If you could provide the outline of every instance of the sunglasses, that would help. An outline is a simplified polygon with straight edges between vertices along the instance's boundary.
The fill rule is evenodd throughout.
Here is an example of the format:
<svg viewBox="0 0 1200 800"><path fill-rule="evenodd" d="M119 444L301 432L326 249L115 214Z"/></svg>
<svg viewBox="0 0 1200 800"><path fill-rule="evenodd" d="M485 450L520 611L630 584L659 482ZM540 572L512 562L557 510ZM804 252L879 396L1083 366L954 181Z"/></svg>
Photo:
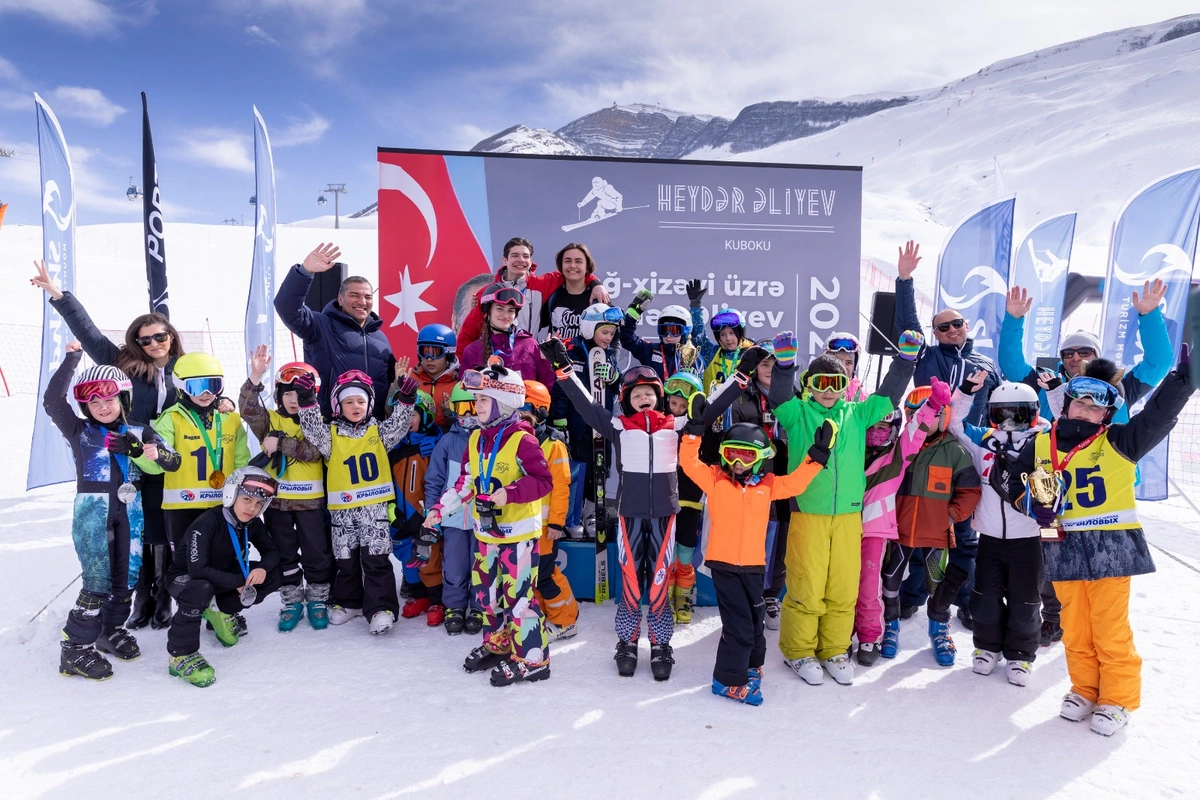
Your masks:
<svg viewBox="0 0 1200 800"><path fill-rule="evenodd" d="M857 352L858 348L858 343L852 339L846 338L834 338L827 341L827 351L832 352L840 351Z"/></svg>
<svg viewBox="0 0 1200 800"><path fill-rule="evenodd" d="M938 331L944 333L948 332L952 327L955 329L961 329L966 323L963 318L956 319L941 323L936 326Z"/></svg>
<svg viewBox="0 0 1200 800"><path fill-rule="evenodd" d="M1069 381L1065 391L1067 396L1077 400L1089 399L1099 406L1113 408L1120 408L1124 403L1116 388L1110 384L1097 378L1085 377L1076 377Z"/></svg>
<svg viewBox="0 0 1200 800"><path fill-rule="evenodd" d="M1059 353L1062 359L1070 358L1077 355L1084 358L1093 358L1096 354L1095 349L1090 347L1077 347L1064 349Z"/></svg>
<svg viewBox="0 0 1200 800"><path fill-rule="evenodd" d="M843 392L847 388L849 380L844 374L818 374L808 376L806 383L807 388L811 391L818 392Z"/></svg>
<svg viewBox="0 0 1200 800"><path fill-rule="evenodd" d="M117 381L111 380L98 380L77 384L73 390L73 396L77 402L86 403L93 399L105 400L115 398L120 394L121 388Z"/></svg>
<svg viewBox="0 0 1200 800"><path fill-rule="evenodd" d="M675 323L660 323L658 326L658 332L660 336L682 336L684 327L683 325Z"/></svg>
<svg viewBox="0 0 1200 800"><path fill-rule="evenodd" d="M721 445L720 454L723 461L732 466L739 466L751 468L770 455L771 453L739 443L729 443Z"/></svg>
<svg viewBox="0 0 1200 800"><path fill-rule="evenodd" d="M215 376L199 377L184 379L184 392L188 395L194 397L200 397L207 393L215 396L219 396L223 388L223 378Z"/></svg>
<svg viewBox="0 0 1200 800"><path fill-rule="evenodd" d="M149 346L152 342L161 344L167 342L171 337L171 333L165 331L146 336L137 337L135 341L138 345L144 347Z"/></svg>
<svg viewBox="0 0 1200 800"><path fill-rule="evenodd" d="M420 345L418 348L418 355L421 360L434 360L445 357L447 352L448 348L440 345Z"/></svg>

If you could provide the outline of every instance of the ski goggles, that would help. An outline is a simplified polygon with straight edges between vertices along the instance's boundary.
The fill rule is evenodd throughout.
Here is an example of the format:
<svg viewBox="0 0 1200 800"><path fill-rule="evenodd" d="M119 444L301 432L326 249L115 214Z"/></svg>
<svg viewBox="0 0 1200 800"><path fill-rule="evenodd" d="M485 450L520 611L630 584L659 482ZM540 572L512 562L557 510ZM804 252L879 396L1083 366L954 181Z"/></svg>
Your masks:
<svg viewBox="0 0 1200 800"><path fill-rule="evenodd" d="M677 323L659 323L657 329L660 337L667 336L683 336L684 332L684 325Z"/></svg>
<svg viewBox="0 0 1200 800"><path fill-rule="evenodd" d="M848 377L843 374L817 374L815 375L809 375L806 380L806 386L810 391L817 392L843 392L847 388L849 381Z"/></svg>
<svg viewBox="0 0 1200 800"><path fill-rule="evenodd" d="M609 308L601 313L599 320L596 320L596 325L607 324L619 325L623 320L624 312L618 308Z"/></svg>
<svg viewBox="0 0 1200 800"><path fill-rule="evenodd" d="M422 360L434 360L445 357L450 349L446 346L435 344L422 344L418 346L418 357Z"/></svg>
<svg viewBox="0 0 1200 800"><path fill-rule="evenodd" d="M627 370L622 377L622 386L629 387L638 385L659 384L659 379L657 373L651 368L647 366L640 365Z"/></svg>
<svg viewBox="0 0 1200 800"><path fill-rule="evenodd" d="M936 328L939 332L946 333L953 327L955 329L961 329L966 323L965 319L961 318L956 319L941 323L936 326Z"/></svg>
<svg viewBox="0 0 1200 800"><path fill-rule="evenodd" d="M736 328L743 324L739 313L726 311L718 314L712 318L711 325L715 331L725 327Z"/></svg>
<svg viewBox="0 0 1200 800"><path fill-rule="evenodd" d="M282 367L277 377L277 383L288 384L294 383L299 378L303 376L310 376L314 379L314 383L319 387L319 378L312 372L306 369L298 367Z"/></svg>
<svg viewBox="0 0 1200 800"><path fill-rule="evenodd" d="M826 347L827 351L832 352L840 351L857 352L859 348L859 343L853 339L840 337L838 338L832 338L827 342Z"/></svg>
<svg viewBox="0 0 1200 800"><path fill-rule="evenodd" d="M1065 390L1066 395L1076 400L1089 399L1098 406L1118 409L1124 405L1124 401L1114 386L1100 379L1083 376L1070 379Z"/></svg>
<svg viewBox="0 0 1200 800"><path fill-rule="evenodd" d="M907 410L914 411L920 407L931 395L932 386L921 386L913 389L908 395L905 402Z"/></svg>
<svg viewBox="0 0 1200 800"><path fill-rule="evenodd" d="M677 396L685 398L689 398L699 390L696 386L685 379L673 377L667 380L665 384L665 393L669 395Z"/></svg>
<svg viewBox="0 0 1200 800"><path fill-rule="evenodd" d="M1027 427L1038 417L1038 410L1033 403L1014 403L1012 404L989 404L988 409L990 422L996 427L1002 427L1007 423L1012 423L1019 427Z"/></svg>
<svg viewBox="0 0 1200 800"><path fill-rule="evenodd" d="M476 415L476 405L474 399L470 400L459 400L450 402L450 406L453 413L458 416L468 417Z"/></svg>
<svg viewBox="0 0 1200 800"><path fill-rule="evenodd" d="M207 393L217 397L221 394L223 387L223 378L219 376L203 376L201 377L188 378L183 381L183 389L186 394L193 397L200 397Z"/></svg>
<svg viewBox="0 0 1200 800"><path fill-rule="evenodd" d="M93 399L107 400L118 397L121 391L131 391L131 383L122 384L118 381L105 379L85 382L77 384L73 389L73 396L78 403L86 403Z"/></svg>
<svg viewBox="0 0 1200 800"><path fill-rule="evenodd" d="M499 381L478 370L468 370L462 375L461 380L463 387L469 391L477 391L483 389L491 389L510 393L519 394L524 392L524 384L512 384Z"/></svg>
<svg viewBox="0 0 1200 800"><path fill-rule="evenodd" d="M723 462L731 466L741 466L747 468L752 468L773 454L771 450L764 450L746 443L734 442L722 443L719 452Z"/></svg>
<svg viewBox="0 0 1200 800"><path fill-rule="evenodd" d="M167 342L171 337L171 332L163 331L151 335L138 337L134 340L138 345L144 347L149 346L152 342L161 344Z"/></svg>
<svg viewBox="0 0 1200 800"><path fill-rule="evenodd" d="M268 477L254 475L244 478L237 490L238 494L265 500L272 498L277 495L278 487L277 482Z"/></svg>
<svg viewBox="0 0 1200 800"><path fill-rule="evenodd" d="M1077 355L1083 358L1090 359L1096 357L1096 352L1094 348L1084 346L1080 347L1066 348L1060 351L1060 357L1064 360Z"/></svg>
<svg viewBox="0 0 1200 800"><path fill-rule="evenodd" d="M498 303L504 305L512 305L519 309L523 307L525 302L524 294L521 290L510 287L504 287L482 297L481 304Z"/></svg>

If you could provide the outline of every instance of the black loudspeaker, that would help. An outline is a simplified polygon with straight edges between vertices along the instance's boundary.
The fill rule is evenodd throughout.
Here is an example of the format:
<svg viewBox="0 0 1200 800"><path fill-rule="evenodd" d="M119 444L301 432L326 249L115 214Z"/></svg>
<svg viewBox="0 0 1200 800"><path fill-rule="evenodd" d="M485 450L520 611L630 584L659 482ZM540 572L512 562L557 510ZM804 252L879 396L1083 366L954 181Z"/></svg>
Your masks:
<svg viewBox="0 0 1200 800"><path fill-rule="evenodd" d="M895 344L899 334L895 327L895 292L876 292L873 297L871 321L867 350L870 355L888 356L892 357L898 354Z"/></svg>
<svg viewBox="0 0 1200 800"><path fill-rule="evenodd" d="M1200 355L1195 352L1200 343L1200 287L1193 286L1189 295L1189 303L1187 313L1187 326L1184 336L1184 342L1188 343L1191 352L1190 359L1191 380L1193 385L1200 383Z"/></svg>
<svg viewBox="0 0 1200 800"><path fill-rule="evenodd" d="M342 262L335 262L332 269L321 273L316 273L305 300L305 305L319 314L330 301L336 301L341 284L348 275L348 266Z"/></svg>

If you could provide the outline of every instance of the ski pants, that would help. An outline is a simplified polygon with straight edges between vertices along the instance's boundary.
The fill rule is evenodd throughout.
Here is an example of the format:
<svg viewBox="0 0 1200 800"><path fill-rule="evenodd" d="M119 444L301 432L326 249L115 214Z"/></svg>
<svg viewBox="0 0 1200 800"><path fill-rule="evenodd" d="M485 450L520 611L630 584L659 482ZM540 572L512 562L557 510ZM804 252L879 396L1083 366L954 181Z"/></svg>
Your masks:
<svg viewBox="0 0 1200 800"><path fill-rule="evenodd" d="M885 621L900 619L900 609L901 587L905 566L910 566L910 575L924 573L925 591L929 594L926 604L927 616L931 621L948 622L950 618L949 609L968 579L967 571L963 567L951 560L946 567L943 575L940 564L944 550L940 548L911 548L890 540L887 548L882 577Z"/></svg>
<svg viewBox="0 0 1200 800"><path fill-rule="evenodd" d="M873 642L879 643L882 639L884 615L883 598L883 581L882 577L883 561L889 540L874 536L864 536L861 545L861 566L857 600L855 608L854 631L857 635L860 643Z"/></svg>
<svg viewBox="0 0 1200 800"><path fill-rule="evenodd" d="M287 510L271 507L264 513L264 521L270 534L280 551L280 565L284 585L298 586L306 581L311 584L329 584L333 576L333 560L322 509L300 510Z"/></svg>
<svg viewBox="0 0 1200 800"><path fill-rule="evenodd" d="M181 561L176 572L187 573L186 553L187 549L185 545L187 531L197 518L212 506L203 508L171 509L163 511L166 532L168 537L172 556L171 561L172 566L177 558Z"/></svg>
<svg viewBox="0 0 1200 800"><path fill-rule="evenodd" d="M814 515L793 511L790 518L789 542L785 555L787 574L787 591L783 599L780 626L780 648L786 660L815 656L823 660L845 652L851 643L861 564L862 519L860 513L833 515Z"/></svg>
<svg viewBox="0 0 1200 800"><path fill-rule="evenodd" d="M173 656L187 655L199 651L202 614L214 602L222 613L233 615L245 611L239 591L235 589L217 588L209 580L190 578L186 575L177 575L169 586L169 592L176 602L176 612L172 618L167 638L167 652ZM277 567L267 572L264 582L255 586L257 593L253 606L260 603L282 586L282 573ZM252 570L259 565L251 563Z"/></svg>
<svg viewBox="0 0 1200 800"><path fill-rule="evenodd" d="M949 551L949 563L958 565L967 575L967 580L959 590L958 595L952 599L954 605L969 608L971 590L973 583L976 556L979 540L979 534L969 526L971 521L967 520L954 525L955 545ZM904 605L918 606L925 603L930 592L927 582L923 580L919 570L913 569L903 582L901 590L901 600Z"/></svg>
<svg viewBox="0 0 1200 800"><path fill-rule="evenodd" d="M764 597L778 597L786 584L786 556L791 509L789 499L774 501L775 518L769 523L766 555L767 559L764 582Z"/></svg>
<svg viewBox="0 0 1200 800"><path fill-rule="evenodd" d="M972 628L974 648L1001 653L1010 661L1035 661L1040 639L1040 589L1043 583L1044 571L1040 539L1036 537L1011 539L1001 539L984 535L980 539L976 562L975 582L970 608L974 623Z"/></svg>
<svg viewBox="0 0 1200 800"><path fill-rule="evenodd" d="M471 599L472 567L476 542L473 531L443 526L441 547L442 553L443 603L448 608L464 610L470 605L475 606Z"/></svg>
<svg viewBox="0 0 1200 800"><path fill-rule="evenodd" d="M392 546L386 504L374 504L369 506L331 511L333 553L337 563L337 573L331 597L332 603L350 609L362 609L368 621L378 611L390 611L395 619L399 616L399 606L395 576L391 561Z"/></svg>
<svg viewBox="0 0 1200 800"><path fill-rule="evenodd" d="M538 542L539 565L535 591L539 605L550 623L563 627L574 624L578 618L578 604L568 581L557 565L558 541L550 538L548 531L544 531Z"/></svg>
<svg viewBox="0 0 1200 800"><path fill-rule="evenodd" d="M536 538L508 543L478 542L472 577L472 586L477 602L484 612L483 642L492 652L511 655L516 659L535 666L549 660L549 653L543 615L534 590L538 577L539 562Z"/></svg>
<svg viewBox="0 0 1200 800"><path fill-rule="evenodd" d="M1053 622L1057 624L1060 622L1062 605L1057 596L1055 590L1055 584L1049 580L1044 580L1041 587L1040 592L1042 607L1042 620Z"/></svg>
<svg viewBox="0 0 1200 800"><path fill-rule="evenodd" d="M734 571L715 566L710 568L722 626L712 678L727 686L742 686L748 682L747 669L761 667L765 662L766 642L764 634L765 604L763 593L763 573Z"/></svg>
<svg viewBox="0 0 1200 800"><path fill-rule="evenodd" d="M640 636L641 608L644 581L649 604L647 619L648 636L651 644L668 644L673 634L674 616L670 603L669 578L674 560L675 542L675 517L642 518L621 516L617 539L618 561L621 572L621 596L618 601L614 628L622 642L637 642Z"/></svg>
<svg viewBox="0 0 1200 800"><path fill-rule="evenodd" d="M1140 706L1142 660L1135 648L1129 621L1130 576L1105 578L1092 581L1054 582L1055 593L1062 602L1061 623L1068 671L1073 691L1093 702L1121 706L1132 712Z"/></svg>
<svg viewBox="0 0 1200 800"><path fill-rule="evenodd" d="M124 624L130 613L132 592L140 569L142 547L140 494L127 506L119 501L113 493L85 493L75 496L72 537L82 575L82 588L64 626L64 641L74 645L84 645L94 643L101 633L107 633Z"/></svg>
<svg viewBox="0 0 1200 800"><path fill-rule="evenodd" d="M143 539L146 546L161 546L169 544L162 503L163 498L164 480L163 475L150 475L142 473L140 492L144 519Z"/></svg>

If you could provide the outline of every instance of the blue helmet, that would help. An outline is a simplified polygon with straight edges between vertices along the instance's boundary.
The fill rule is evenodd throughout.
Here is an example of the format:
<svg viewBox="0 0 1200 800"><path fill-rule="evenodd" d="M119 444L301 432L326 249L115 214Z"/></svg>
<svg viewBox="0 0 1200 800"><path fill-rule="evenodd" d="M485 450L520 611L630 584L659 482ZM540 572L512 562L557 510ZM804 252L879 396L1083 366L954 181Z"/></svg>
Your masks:
<svg viewBox="0 0 1200 800"><path fill-rule="evenodd" d="M424 326L418 331L417 340L418 345L426 344L437 345L454 350L456 343L456 336L453 330L445 325L435 323Z"/></svg>

